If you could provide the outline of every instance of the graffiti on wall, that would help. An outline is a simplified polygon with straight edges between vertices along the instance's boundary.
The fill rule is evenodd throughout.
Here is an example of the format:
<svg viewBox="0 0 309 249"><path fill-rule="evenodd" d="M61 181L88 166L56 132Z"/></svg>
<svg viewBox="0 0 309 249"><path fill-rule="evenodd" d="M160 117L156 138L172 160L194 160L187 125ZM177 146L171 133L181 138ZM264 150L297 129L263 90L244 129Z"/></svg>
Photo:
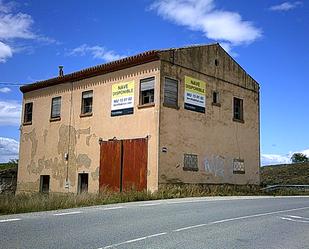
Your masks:
<svg viewBox="0 0 309 249"><path fill-rule="evenodd" d="M224 177L224 171L225 159L223 156L213 155L214 156L206 157L204 160L204 168L206 172L212 174L217 177Z"/></svg>

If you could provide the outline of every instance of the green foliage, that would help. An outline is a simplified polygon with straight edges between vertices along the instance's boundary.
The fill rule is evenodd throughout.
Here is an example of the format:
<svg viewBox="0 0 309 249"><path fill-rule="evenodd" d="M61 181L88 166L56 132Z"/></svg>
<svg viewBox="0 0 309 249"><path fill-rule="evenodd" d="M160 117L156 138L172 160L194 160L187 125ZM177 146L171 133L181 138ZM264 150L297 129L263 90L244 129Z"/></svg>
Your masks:
<svg viewBox="0 0 309 249"><path fill-rule="evenodd" d="M301 153L294 153L291 158L292 162L294 163L309 162L309 159L305 154Z"/></svg>
<svg viewBox="0 0 309 249"><path fill-rule="evenodd" d="M203 185L197 185L185 184L175 185L171 184L160 187L160 190L152 193L148 191L142 191L140 192L133 190L126 192L112 192L105 190L98 194L85 193L77 195L73 194L38 194L20 194L15 196L11 195L0 195L0 214L8 214L52 210L88 206L127 202L177 198L190 197L213 196L249 195L264 194L259 191L259 186L216 185L209 186Z"/></svg>
<svg viewBox="0 0 309 249"><path fill-rule="evenodd" d="M265 186L268 185L280 185L291 184L296 185L298 184L303 185L301 184L309 185L309 163L294 163L296 164L292 164L278 165L261 167L260 173L261 181L261 185Z"/></svg>
<svg viewBox="0 0 309 249"><path fill-rule="evenodd" d="M5 163L0 163L0 170L3 170L17 167L18 165L18 159L10 159L9 162Z"/></svg>

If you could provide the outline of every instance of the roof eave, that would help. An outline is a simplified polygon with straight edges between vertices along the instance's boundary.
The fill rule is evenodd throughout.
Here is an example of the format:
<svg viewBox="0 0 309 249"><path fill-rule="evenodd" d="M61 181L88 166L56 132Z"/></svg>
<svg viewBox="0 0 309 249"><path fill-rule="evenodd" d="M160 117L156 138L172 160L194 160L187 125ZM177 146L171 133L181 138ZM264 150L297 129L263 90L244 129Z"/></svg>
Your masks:
<svg viewBox="0 0 309 249"><path fill-rule="evenodd" d="M119 60L104 64L89 68L62 76L57 77L46 80L41 81L26 85L20 86L20 92L25 93L32 91L44 88L53 86L64 83L77 81L88 78L108 73L120 70L139 65L154 61L159 60L159 53L155 50L151 50L153 51L148 51L137 55L124 58Z"/></svg>

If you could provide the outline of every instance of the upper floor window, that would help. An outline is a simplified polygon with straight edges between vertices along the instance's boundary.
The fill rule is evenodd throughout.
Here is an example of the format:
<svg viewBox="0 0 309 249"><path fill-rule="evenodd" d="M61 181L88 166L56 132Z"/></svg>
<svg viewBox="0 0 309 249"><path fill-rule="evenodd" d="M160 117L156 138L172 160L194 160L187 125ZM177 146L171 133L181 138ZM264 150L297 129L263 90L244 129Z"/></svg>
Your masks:
<svg viewBox="0 0 309 249"><path fill-rule="evenodd" d="M32 121L33 104L31 101L30 103L26 103L25 105L24 112L24 123L27 124L31 123Z"/></svg>
<svg viewBox="0 0 309 249"><path fill-rule="evenodd" d="M165 78L164 87L164 105L171 107L177 108L178 106L178 80L173 79L169 78Z"/></svg>
<svg viewBox="0 0 309 249"><path fill-rule="evenodd" d="M93 95L93 91L92 90L90 91L86 91L82 93L82 99L81 114L92 114Z"/></svg>
<svg viewBox="0 0 309 249"><path fill-rule="evenodd" d="M140 82L140 104L142 105L147 104L154 103L154 93L155 77L149 77L151 78L142 79Z"/></svg>
<svg viewBox="0 0 309 249"><path fill-rule="evenodd" d="M51 112L51 119L55 119L60 118L61 112L61 97L54 97L53 99L52 97Z"/></svg>
<svg viewBox="0 0 309 249"><path fill-rule="evenodd" d="M212 96L212 104L216 105L220 105L220 99L219 96L220 98L219 92L215 91L213 91Z"/></svg>
<svg viewBox="0 0 309 249"><path fill-rule="evenodd" d="M239 98L234 97L233 102L233 120L236 121L243 121L244 114L243 113L243 100Z"/></svg>

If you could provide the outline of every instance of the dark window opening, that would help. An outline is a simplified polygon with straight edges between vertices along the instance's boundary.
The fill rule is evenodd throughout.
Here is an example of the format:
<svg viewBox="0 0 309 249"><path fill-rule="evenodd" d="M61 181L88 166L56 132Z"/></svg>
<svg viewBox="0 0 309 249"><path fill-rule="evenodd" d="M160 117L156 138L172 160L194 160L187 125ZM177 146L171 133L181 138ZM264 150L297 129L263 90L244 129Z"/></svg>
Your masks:
<svg viewBox="0 0 309 249"><path fill-rule="evenodd" d="M152 78L142 79L140 82L140 103L141 105L146 104L154 103L154 93L155 77L150 77Z"/></svg>
<svg viewBox="0 0 309 249"><path fill-rule="evenodd" d="M215 66L218 66L219 65L219 61L216 59L215 60Z"/></svg>
<svg viewBox="0 0 309 249"><path fill-rule="evenodd" d="M178 106L178 80L167 78L165 78L164 87L164 105L171 107L177 108Z"/></svg>
<svg viewBox="0 0 309 249"><path fill-rule="evenodd" d="M243 121L243 100L238 98L234 97L233 104L233 119L237 121Z"/></svg>
<svg viewBox="0 0 309 249"><path fill-rule="evenodd" d="M81 114L91 114L92 112L93 96L93 91L87 91L82 93L82 103Z"/></svg>
<svg viewBox="0 0 309 249"><path fill-rule="evenodd" d="M40 178L40 192L43 193L48 193L49 191L50 180L50 176L48 175L41 175Z"/></svg>
<svg viewBox="0 0 309 249"><path fill-rule="evenodd" d="M78 193L83 193L88 192L88 173L82 173L78 174Z"/></svg>
<svg viewBox="0 0 309 249"><path fill-rule="evenodd" d="M54 97L56 98L52 98L51 113L51 117L52 119L59 118L60 118L61 110L61 97Z"/></svg>
<svg viewBox="0 0 309 249"><path fill-rule="evenodd" d="M212 103L215 104L219 104L220 103L219 100L220 102L219 97L219 92L214 91L213 93L213 97L212 95L213 99Z"/></svg>
<svg viewBox="0 0 309 249"><path fill-rule="evenodd" d="M25 104L24 113L24 123L31 123L32 121L33 104L32 102L31 103L27 103Z"/></svg>

